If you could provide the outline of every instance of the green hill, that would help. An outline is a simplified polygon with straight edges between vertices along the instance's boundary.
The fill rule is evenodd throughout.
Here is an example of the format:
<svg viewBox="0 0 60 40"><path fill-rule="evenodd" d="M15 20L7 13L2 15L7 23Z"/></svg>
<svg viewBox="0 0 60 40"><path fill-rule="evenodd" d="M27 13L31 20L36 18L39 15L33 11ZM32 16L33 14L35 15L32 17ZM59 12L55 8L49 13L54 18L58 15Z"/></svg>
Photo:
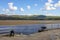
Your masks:
<svg viewBox="0 0 60 40"><path fill-rule="evenodd" d="M60 20L60 16L51 16L39 15L34 15L30 16L24 15L0 15L0 20Z"/></svg>

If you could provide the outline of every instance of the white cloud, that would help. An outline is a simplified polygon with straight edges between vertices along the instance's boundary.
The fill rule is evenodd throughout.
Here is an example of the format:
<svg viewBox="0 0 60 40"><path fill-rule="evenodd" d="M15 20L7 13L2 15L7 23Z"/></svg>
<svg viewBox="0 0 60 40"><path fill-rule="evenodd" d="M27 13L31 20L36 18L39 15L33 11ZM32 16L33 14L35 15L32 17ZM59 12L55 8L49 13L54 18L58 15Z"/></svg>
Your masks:
<svg viewBox="0 0 60 40"><path fill-rule="evenodd" d="M55 7L51 7L51 9L55 10L56 8Z"/></svg>
<svg viewBox="0 0 60 40"><path fill-rule="evenodd" d="M49 1L45 3L45 9L48 10L54 10L60 7L60 0L56 3L54 4L51 3L54 1L51 0L47 0Z"/></svg>
<svg viewBox="0 0 60 40"><path fill-rule="evenodd" d="M19 10L23 12L25 10L23 8L19 8L21 9Z"/></svg>
<svg viewBox="0 0 60 40"><path fill-rule="evenodd" d="M27 8L29 11L31 7L30 6L29 4L27 7Z"/></svg>
<svg viewBox="0 0 60 40"><path fill-rule="evenodd" d="M49 4L50 3L54 2L52 0L48 0Z"/></svg>
<svg viewBox="0 0 60 40"><path fill-rule="evenodd" d="M14 4L12 3L8 3L9 9L12 10L17 10L17 7L12 5Z"/></svg>
<svg viewBox="0 0 60 40"><path fill-rule="evenodd" d="M54 5L56 7L60 7L60 1L57 1L59 2Z"/></svg>
<svg viewBox="0 0 60 40"><path fill-rule="evenodd" d="M49 16L57 16L55 14L51 13L47 13L44 15Z"/></svg>
<svg viewBox="0 0 60 40"><path fill-rule="evenodd" d="M44 4L47 6L52 6L54 5L48 2Z"/></svg>
<svg viewBox="0 0 60 40"><path fill-rule="evenodd" d="M13 3L8 3L9 6L13 6Z"/></svg>
<svg viewBox="0 0 60 40"><path fill-rule="evenodd" d="M9 9L4 9L3 7L2 11L5 12L9 12Z"/></svg>
<svg viewBox="0 0 60 40"><path fill-rule="evenodd" d="M33 14L26 14L24 13L19 15L28 15L26 16L31 15Z"/></svg>
<svg viewBox="0 0 60 40"><path fill-rule="evenodd" d="M51 7L47 6L46 9L47 10L55 10L56 8L55 7Z"/></svg>
<svg viewBox="0 0 60 40"><path fill-rule="evenodd" d="M38 6L38 4L34 4L34 6Z"/></svg>
<svg viewBox="0 0 60 40"><path fill-rule="evenodd" d="M8 9L3 8L2 10L4 14L9 14L10 10Z"/></svg>
<svg viewBox="0 0 60 40"><path fill-rule="evenodd" d="M11 10L7 9L5 10L8 12Z"/></svg>
<svg viewBox="0 0 60 40"><path fill-rule="evenodd" d="M55 5L51 3L54 1L51 0L47 0L49 1L45 3L45 9L48 10L55 10L57 8L53 6Z"/></svg>
<svg viewBox="0 0 60 40"><path fill-rule="evenodd" d="M27 14L23 13L25 14L19 14L22 15L30 16L35 15L40 15L36 13L36 14L29 13Z"/></svg>

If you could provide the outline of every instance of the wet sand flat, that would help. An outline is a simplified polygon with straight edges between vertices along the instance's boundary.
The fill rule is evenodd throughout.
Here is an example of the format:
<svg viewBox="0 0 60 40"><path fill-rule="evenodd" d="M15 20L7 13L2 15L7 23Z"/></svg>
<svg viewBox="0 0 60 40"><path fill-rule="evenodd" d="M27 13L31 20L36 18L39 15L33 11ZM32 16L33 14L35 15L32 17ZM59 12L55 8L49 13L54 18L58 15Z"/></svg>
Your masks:
<svg viewBox="0 0 60 40"><path fill-rule="evenodd" d="M60 20L0 20L0 25L15 25L26 24L47 24L56 23L60 23Z"/></svg>

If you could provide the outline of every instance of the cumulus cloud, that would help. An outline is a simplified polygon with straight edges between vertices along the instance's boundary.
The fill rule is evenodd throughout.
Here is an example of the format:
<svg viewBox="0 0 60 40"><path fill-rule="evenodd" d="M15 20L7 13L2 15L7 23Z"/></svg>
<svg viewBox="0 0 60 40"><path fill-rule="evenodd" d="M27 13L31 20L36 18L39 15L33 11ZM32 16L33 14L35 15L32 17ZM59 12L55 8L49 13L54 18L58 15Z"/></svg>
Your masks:
<svg viewBox="0 0 60 40"><path fill-rule="evenodd" d="M52 0L48 0L49 4L50 3L54 2Z"/></svg>
<svg viewBox="0 0 60 40"><path fill-rule="evenodd" d="M57 16L55 14L49 13L44 14L47 16Z"/></svg>
<svg viewBox="0 0 60 40"><path fill-rule="evenodd" d="M45 3L45 9L48 10L55 10L57 8L53 6L55 5L51 3L54 1L51 0L47 0L49 1Z"/></svg>
<svg viewBox="0 0 60 40"><path fill-rule="evenodd" d="M47 3L46 1L43 11L45 8L46 13L48 10L57 10L55 9L60 8L60 1L56 2L58 3L52 3L55 1L49 0L48 1ZM58 16L54 14L49 12L49 13L44 14L47 16Z"/></svg>
<svg viewBox="0 0 60 40"><path fill-rule="evenodd" d="M59 2L54 5L56 7L60 7L60 1L57 1Z"/></svg>
<svg viewBox="0 0 60 40"><path fill-rule="evenodd" d="M57 8L48 6L47 5L46 10L55 10Z"/></svg>
<svg viewBox="0 0 60 40"><path fill-rule="evenodd" d="M4 9L3 7L2 11L5 12L9 12L9 9Z"/></svg>
<svg viewBox="0 0 60 40"><path fill-rule="evenodd" d="M40 15L36 13L37 14L30 14L32 13L27 14L23 13L25 14L19 14L22 15L30 16L35 15Z"/></svg>
<svg viewBox="0 0 60 40"><path fill-rule="evenodd" d="M27 9L30 10L31 6L29 5L28 4Z"/></svg>
<svg viewBox="0 0 60 40"><path fill-rule="evenodd" d="M47 0L49 1L45 3L45 9L48 10L54 10L60 7L60 0L56 3L54 4L51 3L54 1L51 0Z"/></svg>
<svg viewBox="0 0 60 40"><path fill-rule="evenodd" d="M8 14L10 11L11 10L7 9L3 8L2 10L4 14Z"/></svg>
<svg viewBox="0 0 60 40"><path fill-rule="evenodd" d="M8 3L9 9L12 10L17 10L17 7L12 5L14 4L12 3Z"/></svg>
<svg viewBox="0 0 60 40"><path fill-rule="evenodd" d="M23 8L19 8L21 9L19 10L23 12L25 10Z"/></svg>
<svg viewBox="0 0 60 40"><path fill-rule="evenodd" d="M31 16L33 14L23 14L21 15Z"/></svg>

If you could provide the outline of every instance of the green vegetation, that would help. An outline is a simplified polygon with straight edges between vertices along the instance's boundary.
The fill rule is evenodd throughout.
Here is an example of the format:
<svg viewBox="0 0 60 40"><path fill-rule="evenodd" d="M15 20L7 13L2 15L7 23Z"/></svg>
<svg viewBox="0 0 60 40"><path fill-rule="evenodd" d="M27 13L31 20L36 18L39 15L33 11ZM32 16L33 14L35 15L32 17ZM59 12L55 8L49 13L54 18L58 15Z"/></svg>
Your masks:
<svg viewBox="0 0 60 40"><path fill-rule="evenodd" d="M47 15L46 20L60 20L60 16L48 16Z"/></svg>
<svg viewBox="0 0 60 40"><path fill-rule="evenodd" d="M24 15L25 16L21 15L9 15L11 16L5 15L0 15L0 20L60 20L60 16L51 16L39 15L34 15L30 16Z"/></svg>

